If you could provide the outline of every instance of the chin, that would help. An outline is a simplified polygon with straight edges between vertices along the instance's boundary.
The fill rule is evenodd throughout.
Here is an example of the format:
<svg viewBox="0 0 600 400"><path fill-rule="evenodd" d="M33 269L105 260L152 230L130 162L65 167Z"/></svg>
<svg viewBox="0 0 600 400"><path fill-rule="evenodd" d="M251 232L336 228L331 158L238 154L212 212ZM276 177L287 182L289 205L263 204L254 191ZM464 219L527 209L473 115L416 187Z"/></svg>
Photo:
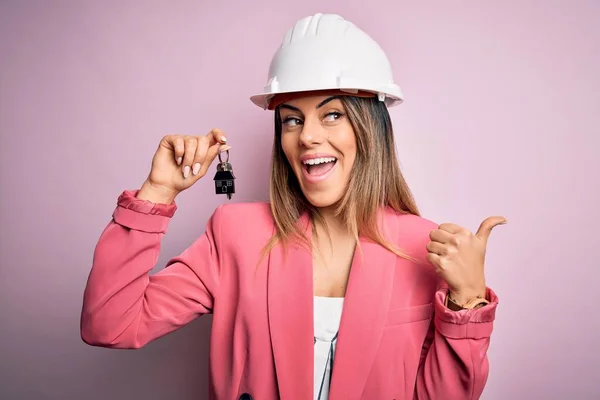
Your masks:
<svg viewBox="0 0 600 400"><path fill-rule="evenodd" d="M340 201L342 197L342 193L339 191L328 191L324 192L314 191L309 191L303 190L303 194L310 204L317 208L325 208L332 207Z"/></svg>
<svg viewBox="0 0 600 400"><path fill-rule="evenodd" d="M305 167L301 165L295 168L295 174L300 184L301 191L308 202L313 206L317 208L326 208L331 207L338 203L342 198L348 184L344 185L345 178L341 173L336 162L331 172L324 174L329 176L320 179L316 179L311 181Z"/></svg>

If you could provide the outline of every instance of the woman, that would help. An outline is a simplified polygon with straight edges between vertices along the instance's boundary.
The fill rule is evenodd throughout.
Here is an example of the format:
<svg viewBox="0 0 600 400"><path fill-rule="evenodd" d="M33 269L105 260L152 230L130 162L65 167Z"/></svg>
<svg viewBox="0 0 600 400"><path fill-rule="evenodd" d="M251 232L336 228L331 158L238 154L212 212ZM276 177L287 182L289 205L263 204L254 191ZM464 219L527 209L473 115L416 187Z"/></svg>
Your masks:
<svg viewBox="0 0 600 400"><path fill-rule="evenodd" d="M201 315L212 313L210 399L235 399L477 399L482 392L488 375L487 352L497 303L496 295L486 286L483 265L486 241L493 226L506 221L500 217L487 218L475 235L454 224L436 225L420 216L397 163L392 127L387 108L403 100L382 50L366 34L339 16L318 14L298 21L273 59L266 93L252 97L253 103L274 111L275 135L271 173L270 203L231 204L218 207L208 222L205 233L161 271L149 276L158 258L161 240L176 209L175 197L203 177L219 152L230 150L223 132L217 129L201 137L171 135L163 138L154 156L150 174L139 190L122 192L111 221L99 240L85 293L81 329L83 341L91 345L118 348L138 348L181 327Z"/></svg>

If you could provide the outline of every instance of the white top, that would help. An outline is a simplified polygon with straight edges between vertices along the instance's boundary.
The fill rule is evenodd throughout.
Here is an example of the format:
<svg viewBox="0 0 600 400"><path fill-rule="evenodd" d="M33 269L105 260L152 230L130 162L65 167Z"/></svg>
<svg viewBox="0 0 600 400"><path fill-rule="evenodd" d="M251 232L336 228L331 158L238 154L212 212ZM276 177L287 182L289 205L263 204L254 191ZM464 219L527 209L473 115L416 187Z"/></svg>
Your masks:
<svg viewBox="0 0 600 400"><path fill-rule="evenodd" d="M331 375L331 368L333 361L342 311L344 298L320 297L314 296L314 400L327 400L329 393L329 386Z"/></svg>

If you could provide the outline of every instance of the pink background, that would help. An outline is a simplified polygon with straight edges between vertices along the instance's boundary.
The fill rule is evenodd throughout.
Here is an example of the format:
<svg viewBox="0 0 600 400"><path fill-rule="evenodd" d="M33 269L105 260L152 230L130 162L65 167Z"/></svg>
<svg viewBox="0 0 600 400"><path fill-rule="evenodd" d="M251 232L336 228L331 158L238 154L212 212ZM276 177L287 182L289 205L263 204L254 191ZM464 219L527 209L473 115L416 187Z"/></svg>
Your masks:
<svg viewBox="0 0 600 400"><path fill-rule="evenodd" d="M388 53L406 97L405 105L392 109L402 166L424 215L438 222L453 221L474 230L489 215L504 214L510 223L495 230L490 238L487 268L488 281L502 299L489 352L491 371L484 399L599 399L598 259L600 114L600 4L595 1L506 1L418 2L381 0L359 1L145 1L10 1L0 5L1 110L0 317L0 397L4 399L205 399L210 317L201 319L139 351L113 351L85 346L78 335L81 300L95 244L123 189L137 188L146 177L158 140L168 132L202 134L217 126L227 131L238 189L233 201L266 200L272 128L271 114L252 105L247 97L262 89L271 55L294 20L316 12L338 12L370 33ZM184 249L201 232L210 213L227 198L214 195L211 179L204 179L177 200L180 208L165 239L160 264Z"/></svg>

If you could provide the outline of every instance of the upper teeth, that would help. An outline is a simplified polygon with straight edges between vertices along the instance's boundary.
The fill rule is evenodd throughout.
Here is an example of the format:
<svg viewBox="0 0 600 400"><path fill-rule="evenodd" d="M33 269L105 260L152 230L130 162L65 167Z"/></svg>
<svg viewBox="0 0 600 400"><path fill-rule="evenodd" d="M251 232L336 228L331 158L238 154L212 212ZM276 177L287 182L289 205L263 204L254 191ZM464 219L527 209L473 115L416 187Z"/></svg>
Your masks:
<svg viewBox="0 0 600 400"><path fill-rule="evenodd" d="M315 165L323 163L332 162L336 160L336 158L334 157L322 157L324 158L319 158L311 159L304 161L304 164L313 165Z"/></svg>

